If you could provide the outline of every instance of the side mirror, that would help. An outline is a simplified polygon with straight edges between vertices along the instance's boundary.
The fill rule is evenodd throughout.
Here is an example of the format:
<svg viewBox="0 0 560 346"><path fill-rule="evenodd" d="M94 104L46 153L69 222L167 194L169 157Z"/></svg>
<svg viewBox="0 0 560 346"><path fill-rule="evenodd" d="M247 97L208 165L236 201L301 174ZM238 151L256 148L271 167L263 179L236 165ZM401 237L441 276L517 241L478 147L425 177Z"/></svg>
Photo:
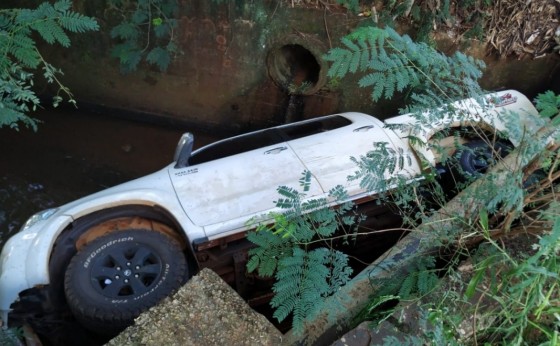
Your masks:
<svg viewBox="0 0 560 346"><path fill-rule="evenodd" d="M174 168L182 168L188 166L188 161L191 155L192 149L193 149L194 137L192 133L187 132L181 136L175 151L174 158L175 164Z"/></svg>

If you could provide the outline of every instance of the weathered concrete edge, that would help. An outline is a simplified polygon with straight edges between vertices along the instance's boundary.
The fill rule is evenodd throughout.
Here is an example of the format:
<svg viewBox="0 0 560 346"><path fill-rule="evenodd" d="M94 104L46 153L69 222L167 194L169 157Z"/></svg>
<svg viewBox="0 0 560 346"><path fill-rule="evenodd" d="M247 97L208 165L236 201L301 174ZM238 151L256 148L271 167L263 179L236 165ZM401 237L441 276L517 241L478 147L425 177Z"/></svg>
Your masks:
<svg viewBox="0 0 560 346"><path fill-rule="evenodd" d="M277 345L281 343L282 333L275 328L273 324L262 315L256 312L217 274L209 269L203 269L175 293L136 318L135 323L109 342L108 345L225 345Z"/></svg>

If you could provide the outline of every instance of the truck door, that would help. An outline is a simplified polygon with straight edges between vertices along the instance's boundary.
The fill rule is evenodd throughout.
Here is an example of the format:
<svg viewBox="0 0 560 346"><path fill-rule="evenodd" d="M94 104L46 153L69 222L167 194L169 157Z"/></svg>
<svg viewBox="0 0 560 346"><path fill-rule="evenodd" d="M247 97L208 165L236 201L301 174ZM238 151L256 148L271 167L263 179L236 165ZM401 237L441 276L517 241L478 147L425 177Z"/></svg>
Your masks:
<svg viewBox="0 0 560 346"><path fill-rule="evenodd" d="M275 202L280 197L276 189L283 185L299 189L299 180L305 167L292 150L283 140L275 129L271 129L236 137L209 145L194 152L188 167L170 170L171 179L183 208L193 223L204 227L208 236L230 231L244 227L250 218L268 213L275 210ZM322 193L317 183L313 183L308 196L312 196Z"/></svg>

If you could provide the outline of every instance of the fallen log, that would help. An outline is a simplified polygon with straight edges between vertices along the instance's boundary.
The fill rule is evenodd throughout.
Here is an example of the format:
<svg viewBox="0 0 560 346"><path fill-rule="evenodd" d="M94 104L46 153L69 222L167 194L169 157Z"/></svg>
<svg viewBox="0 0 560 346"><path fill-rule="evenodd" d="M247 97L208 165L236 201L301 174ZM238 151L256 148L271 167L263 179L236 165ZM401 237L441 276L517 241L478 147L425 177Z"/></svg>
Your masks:
<svg viewBox="0 0 560 346"><path fill-rule="evenodd" d="M553 141L559 134L560 129L553 127L544 127L532 138L528 140L490 169L488 173L466 188L404 238L355 277L334 295L328 298L319 312L307 320L302 335L297 335L291 331L284 335L283 345L326 345L332 343L349 330L351 321L367 304L386 282L395 276L406 277L418 259L425 255L439 253L442 236L452 234L458 235L467 228L465 223L472 217L477 217L480 211L495 197L491 194L481 192L504 188L510 182L507 178L511 172L522 172L526 167L533 170L539 165L533 164L548 151L557 151L560 145Z"/></svg>

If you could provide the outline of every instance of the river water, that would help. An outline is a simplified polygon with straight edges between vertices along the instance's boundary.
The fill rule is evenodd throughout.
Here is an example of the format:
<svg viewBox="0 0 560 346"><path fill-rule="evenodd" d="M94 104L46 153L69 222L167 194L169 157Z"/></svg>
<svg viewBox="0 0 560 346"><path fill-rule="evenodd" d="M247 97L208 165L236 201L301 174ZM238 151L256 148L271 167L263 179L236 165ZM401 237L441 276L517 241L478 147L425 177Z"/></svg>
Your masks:
<svg viewBox="0 0 560 346"><path fill-rule="evenodd" d="M12 234L17 232L28 217L38 211L65 203L86 195L153 172L171 163L175 147L180 136L190 129L179 126L160 126L144 122L136 122L119 117L114 113L89 113L75 109L48 109L40 111L36 118L42 121L37 132L24 128L17 131L7 128L0 128L0 248ZM216 140L210 136L197 134L195 138L195 147Z"/></svg>

